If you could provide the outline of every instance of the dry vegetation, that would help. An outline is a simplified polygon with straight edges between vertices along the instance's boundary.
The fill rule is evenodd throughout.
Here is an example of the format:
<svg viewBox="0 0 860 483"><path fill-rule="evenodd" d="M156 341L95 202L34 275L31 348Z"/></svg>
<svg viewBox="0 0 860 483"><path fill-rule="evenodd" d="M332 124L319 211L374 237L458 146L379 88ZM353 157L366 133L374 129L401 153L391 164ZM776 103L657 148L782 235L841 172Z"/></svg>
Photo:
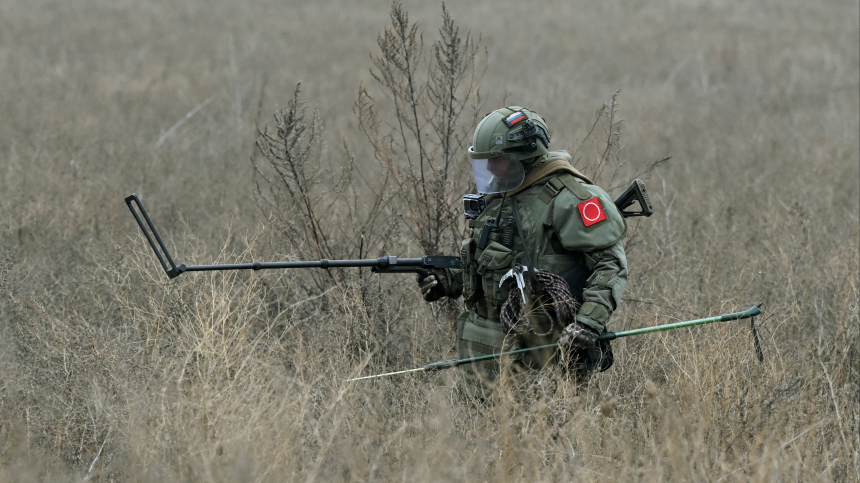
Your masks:
<svg viewBox="0 0 860 483"><path fill-rule="evenodd" d="M528 6L509 0L449 6L460 40L443 28L441 3L408 1L409 21L400 37L386 2L20 1L0 1L0 389L0 481L93 481L857 481L860 477L860 221L860 31L857 1L659 2L545 2ZM765 315L757 320L764 362L757 361L748 320L616 341L616 366L581 389L553 370L509 383L492 405L476 406L459 397L456 371L347 384L344 377L410 367L452 356L451 307L423 304L409 275L376 276L364 270L191 274L167 282L121 200L131 192L139 193L177 258L185 263L447 253L457 233L457 196L468 187L461 149L475 116L509 102L541 111L553 128L554 147L577 150L577 164L609 187L623 183L666 154L674 157L648 175L656 216L631 225L629 293L610 325L618 330L739 310L763 301ZM301 80L305 131L297 121L300 104L289 104ZM614 119L599 108L622 88ZM414 90L404 90L404 72L412 72ZM398 53L423 51L407 65Z"/></svg>

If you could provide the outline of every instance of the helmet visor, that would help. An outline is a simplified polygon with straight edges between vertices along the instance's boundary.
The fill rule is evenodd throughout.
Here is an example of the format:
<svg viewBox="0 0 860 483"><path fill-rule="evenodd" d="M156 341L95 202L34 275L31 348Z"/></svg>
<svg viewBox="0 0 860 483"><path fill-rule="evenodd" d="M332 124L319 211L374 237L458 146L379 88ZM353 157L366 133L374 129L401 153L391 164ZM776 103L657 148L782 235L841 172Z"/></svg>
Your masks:
<svg viewBox="0 0 860 483"><path fill-rule="evenodd" d="M524 182L525 172L522 163L504 154L500 156L487 159L471 159L477 192L486 194L506 192L517 188Z"/></svg>

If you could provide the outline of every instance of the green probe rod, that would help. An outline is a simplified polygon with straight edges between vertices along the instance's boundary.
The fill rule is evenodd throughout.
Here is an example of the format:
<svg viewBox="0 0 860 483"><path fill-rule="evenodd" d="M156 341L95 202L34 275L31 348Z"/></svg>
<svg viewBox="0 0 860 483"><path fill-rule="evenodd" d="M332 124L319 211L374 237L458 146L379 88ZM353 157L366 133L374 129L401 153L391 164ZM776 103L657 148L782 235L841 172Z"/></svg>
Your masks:
<svg viewBox="0 0 860 483"><path fill-rule="evenodd" d="M706 318L680 322L619 332L609 332L602 334L598 337L598 341L607 341L625 337L700 325L750 318L762 314L757 305L745 311ZM550 344L475 357L471 358L434 362L422 367L387 373L347 379L346 382L377 378L413 372L429 372L452 368L471 363L497 359L503 356L514 355L536 350L558 347L558 343Z"/></svg>

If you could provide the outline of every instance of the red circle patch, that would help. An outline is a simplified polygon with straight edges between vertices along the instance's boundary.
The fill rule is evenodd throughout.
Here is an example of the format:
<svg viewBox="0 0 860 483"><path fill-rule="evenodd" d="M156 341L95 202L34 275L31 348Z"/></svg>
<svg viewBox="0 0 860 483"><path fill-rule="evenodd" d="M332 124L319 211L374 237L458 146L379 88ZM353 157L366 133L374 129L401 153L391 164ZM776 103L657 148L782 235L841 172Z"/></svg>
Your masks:
<svg viewBox="0 0 860 483"><path fill-rule="evenodd" d="M582 219L586 227L593 225L601 221L607 219L598 198L596 197L585 201L577 205Z"/></svg>

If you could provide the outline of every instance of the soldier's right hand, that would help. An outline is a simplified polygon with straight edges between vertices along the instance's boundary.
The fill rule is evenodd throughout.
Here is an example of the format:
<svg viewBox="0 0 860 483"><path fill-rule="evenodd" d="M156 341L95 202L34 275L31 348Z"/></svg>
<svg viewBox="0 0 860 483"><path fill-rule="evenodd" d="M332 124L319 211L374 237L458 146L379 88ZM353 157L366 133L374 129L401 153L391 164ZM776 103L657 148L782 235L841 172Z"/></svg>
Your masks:
<svg viewBox="0 0 860 483"><path fill-rule="evenodd" d="M430 268L427 275L423 276L419 273L416 278L423 297L425 301L430 302L435 301L447 295L448 291L446 285L448 281L447 273L442 269Z"/></svg>

